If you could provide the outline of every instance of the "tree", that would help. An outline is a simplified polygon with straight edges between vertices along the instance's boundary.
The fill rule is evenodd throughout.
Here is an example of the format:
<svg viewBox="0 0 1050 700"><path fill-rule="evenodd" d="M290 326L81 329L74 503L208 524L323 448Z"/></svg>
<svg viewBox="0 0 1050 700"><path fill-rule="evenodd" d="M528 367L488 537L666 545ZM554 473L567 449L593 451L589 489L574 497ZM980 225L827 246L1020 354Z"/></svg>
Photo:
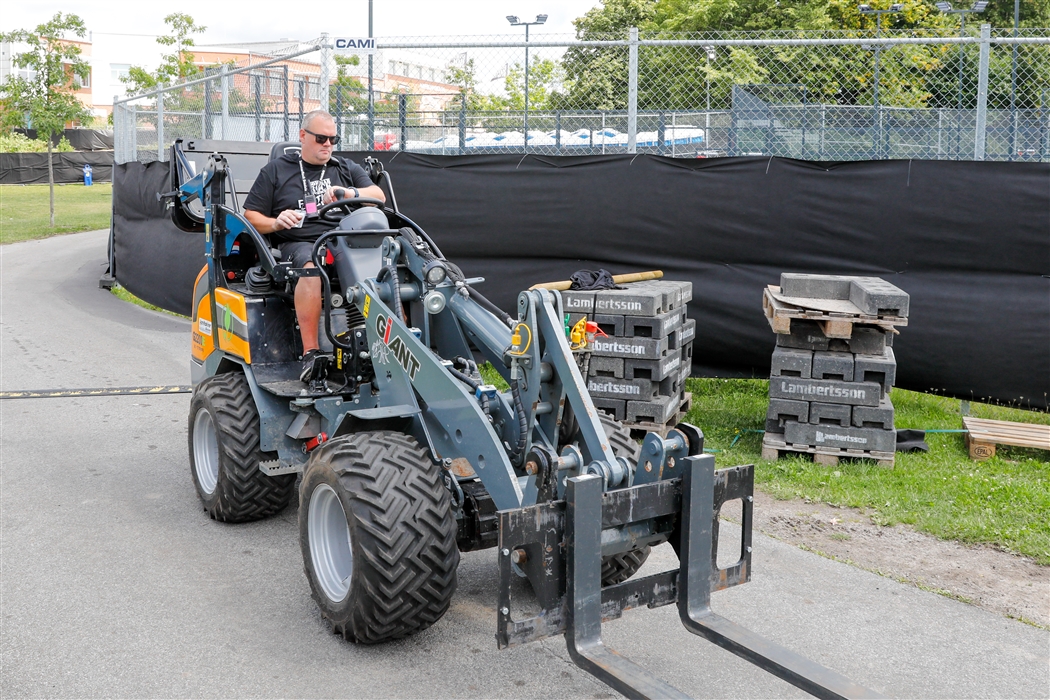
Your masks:
<svg viewBox="0 0 1050 700"><path fill-rule="evenodd" d="M81 38L86 34L85 25L79 16L59 12L49 21L39 25L32 31L18 30L0 35L0 39L6 42L28 45L28 50L12 57L12 65L31 70L30 78L13 75L0 88L1 117L6 127L25 126L34 128L47 141L50 208L50 227L55 227L54 180L52 157L52 143L56 134L61 134L67 122L81 121L88 118L88 112L75 95L75 79L86 80L90 74L90 65L82 59L79 47L65 38L68 33Z"/></svg>
<svg viewBox="0 0 1050 700"><path fill-rule="evenodd" d="M196 24L192 17L183 13L172 13L165 17L164 21L171 29L171 33L156 39L158 44L176 48L172 53L163 54L161 64L156 70L151 72L140 66L131 66L127 76L121 78L131 93L145 92L155 88L162 83L169 84L174 81L183 81L196 76L201 70L194 62L194 54L187 50L194 46L192 35L204 32L206 27Z"/></svg>

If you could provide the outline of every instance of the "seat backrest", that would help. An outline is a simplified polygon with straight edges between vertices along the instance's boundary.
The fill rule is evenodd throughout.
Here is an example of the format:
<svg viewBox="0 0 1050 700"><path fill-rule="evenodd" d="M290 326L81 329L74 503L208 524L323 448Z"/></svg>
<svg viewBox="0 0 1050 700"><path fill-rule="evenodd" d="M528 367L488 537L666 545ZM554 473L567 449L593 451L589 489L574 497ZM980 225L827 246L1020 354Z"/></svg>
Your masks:
<svg viewBox="0 0 1050 700"><path fill-rule="evenodd" d="M278 142L272 147L269 158L269 162L276 159L287 153L301 153L301 143L297 141Z"/></svg>

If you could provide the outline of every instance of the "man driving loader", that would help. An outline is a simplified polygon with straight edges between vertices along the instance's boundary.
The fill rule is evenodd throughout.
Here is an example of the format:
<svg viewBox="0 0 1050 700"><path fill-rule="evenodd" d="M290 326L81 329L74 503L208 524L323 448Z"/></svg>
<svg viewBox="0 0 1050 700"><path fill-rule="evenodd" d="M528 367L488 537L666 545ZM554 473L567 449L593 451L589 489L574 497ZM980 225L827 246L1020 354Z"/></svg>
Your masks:
<svg viewBox="0 0 1050 700"><path fill-rule="evenodd" d="M261 234L269 234L281 253L282 260L292 262L296 268L313 267L311 256L314 241L337 224L315 217L319 207L339 199L365 197L385 201L385 193L370 178L364 168L350 160L332 157L333 149L340 139L332 116L322 109L305 114L299 134L301 153L284 153L261 169L244 203L244 216ZM310 375L315 358L319 355L318 328L322 307L320 278L304 277L295 285L294 302L303 348L303 382Z"/></svg>

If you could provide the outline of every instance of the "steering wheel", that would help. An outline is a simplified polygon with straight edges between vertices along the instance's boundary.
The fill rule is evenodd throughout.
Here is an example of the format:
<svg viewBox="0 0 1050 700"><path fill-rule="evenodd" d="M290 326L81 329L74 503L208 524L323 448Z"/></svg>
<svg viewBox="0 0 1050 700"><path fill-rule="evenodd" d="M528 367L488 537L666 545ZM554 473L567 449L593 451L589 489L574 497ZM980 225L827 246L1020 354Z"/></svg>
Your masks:
<svg viewBox="0 0 1050 700"><path fill-rule="evenodd" d="M316 216L328 222L338 223L342 217L365 205L375 205L379 207L384 206L385 202L374 198L362 197L355 198L339 199L324 205L317 210ZM340 214L331 214L338 210L342 210L346 213Z"/></svg>

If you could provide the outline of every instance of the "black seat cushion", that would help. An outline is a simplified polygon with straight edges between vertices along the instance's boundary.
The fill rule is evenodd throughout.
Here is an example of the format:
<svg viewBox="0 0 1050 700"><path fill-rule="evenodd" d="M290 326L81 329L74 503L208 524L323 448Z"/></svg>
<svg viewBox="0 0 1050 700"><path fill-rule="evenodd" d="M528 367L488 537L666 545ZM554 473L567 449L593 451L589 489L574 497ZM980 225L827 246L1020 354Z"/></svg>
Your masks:
<svg viewBox="0 0 1050 700"><path fill-rule="evenodd" d="M268 161L272 161L287 153L297 153L301 152L301 144L297 141L278 142L272 147Z"/></svg>

